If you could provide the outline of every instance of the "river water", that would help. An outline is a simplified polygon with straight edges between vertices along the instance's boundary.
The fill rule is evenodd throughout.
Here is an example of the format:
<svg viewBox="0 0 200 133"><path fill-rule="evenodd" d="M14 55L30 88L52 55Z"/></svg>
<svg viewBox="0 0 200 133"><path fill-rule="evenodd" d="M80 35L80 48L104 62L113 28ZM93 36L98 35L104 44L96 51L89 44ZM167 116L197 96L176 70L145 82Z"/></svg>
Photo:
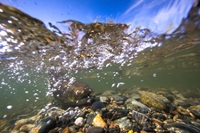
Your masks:
<svg viewBox="0 0 200 133"><path fill-rule="evenodd" d="M115 24L106 25L99 22L100 28L95 24L89 24L79 31L79 36L75 34L79 27L72 27L72 31L69 31L69 35L60 32L54 27L52 31L46 28L42 22L14 8L0 4L0 55L0 108L0 119L11 119L14 117L22 117L34 109L36 113L41 107L49 102L52 98L49 87L49 71L53 71L54 74L68 78L74 78L79 81L83 81L89 85L94 89L94 93L99 93L108 90L115 90L120 92L124 90L130 90L140 88L148 88L153 90L166 89L176 90L182 92L189 97L195 97L200 98L200 20L199 7L193 7L190 11L189 16L183 20L180 26L172 34L157 34L152 32L148 29L144 29L138 28L129 33L119 32L124 30L123 26ZM109 31L110 27L118 29L119 33ZM69 23L78 24L77 21L70 20ZM103 32L99 29L106 28L109 30ZM91 32L92 36L88 37L86 32ZM138 50L147 45L149 46L143 50ZM92 34L91 30L100 33Z"/></svg>

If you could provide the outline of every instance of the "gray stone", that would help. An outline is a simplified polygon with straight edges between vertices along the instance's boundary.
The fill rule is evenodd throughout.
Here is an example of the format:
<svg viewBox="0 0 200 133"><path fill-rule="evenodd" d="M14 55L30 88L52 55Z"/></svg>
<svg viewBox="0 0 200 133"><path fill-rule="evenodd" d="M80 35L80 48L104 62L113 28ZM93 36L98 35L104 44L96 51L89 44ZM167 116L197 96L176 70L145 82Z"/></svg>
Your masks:
<svg viewBox="0 0 200 133"><path fill-rule="evenodd" d="M134 108L136 106L142 108L149 108L147 106L142 103L138 101L133 98L130 98L126 100L125 103L128 109L128 106L131 110L133 106Z"/></svg>
<svg viewBox="0 0 200 133"><path fill-rule="evenodd" d="M127 131L127 129L130 129L132 124L130 120L126 117L122 117L122 118L115 120L115 124L116 123L120 126L118 127L124 131Z"/></svg>

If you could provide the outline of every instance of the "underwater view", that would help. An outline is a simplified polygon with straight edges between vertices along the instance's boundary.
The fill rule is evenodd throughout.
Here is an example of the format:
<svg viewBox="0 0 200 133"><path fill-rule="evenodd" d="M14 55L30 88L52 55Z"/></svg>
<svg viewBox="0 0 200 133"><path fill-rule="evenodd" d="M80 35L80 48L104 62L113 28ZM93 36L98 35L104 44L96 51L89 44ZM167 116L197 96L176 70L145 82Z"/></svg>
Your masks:
<svg viewBox="0 0 200 133"><path fill-rule="evenodd" d="M109 8L117 12L116 17L109 17L95 15L89 17L91 21L86 19L88 14L80 13L80 18L73 12L73 1L66 8L71 10L65 13L69 16L60 15L66 19L58 18L52 19L57 15L50 13L46 16L40 10L35 8L40 6L39 1L30 0L34 2L35 11L26 5L27 12L23 10L23 6L19 7L21 1L3 0L0 4L0 132L3 133L151 133L200 133L200 4L199 0L167 1L157 2L154 0L150 1L140 0L129 0L124 4L116 2L119 7L111 6L113 1L108 5L104 4L109 1L100 2L105 9ZM30 11L41 15L41 17L35 17L28 13ZM121 15L116 11L121 9L125 10ZM143 15L148 13L156 15L156 17ZM75 6L83 11L82 7L75 3ZM97 2L93 8L98 8ZM90 0L82 5L89 4ZM175 23L175 19L180 21ZM130 7L126 10L125 6ZM163 23L168 20L167 24ZM159 6L163 8L155 8Z"/></svg>

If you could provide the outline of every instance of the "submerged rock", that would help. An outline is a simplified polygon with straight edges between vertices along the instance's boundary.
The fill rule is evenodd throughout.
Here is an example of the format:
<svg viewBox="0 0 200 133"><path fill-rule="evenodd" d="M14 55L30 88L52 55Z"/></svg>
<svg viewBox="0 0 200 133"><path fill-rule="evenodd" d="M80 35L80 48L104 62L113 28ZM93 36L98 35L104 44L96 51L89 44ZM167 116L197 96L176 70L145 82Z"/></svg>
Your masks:
<svg viewBox="0 0 200 133"><path fill-rule="evenodd" d="M200 128L193 126L193 125L181 123L178 122L176 123L165 124L164 127L168 129L173 132L173 131L177 131L187 133L199 133L200 132Z"/></svg>
<svg viewBox="0 0 200 133"><path fill-rule="evenodd" d="M37 118L38 117L36 114L35 116L29 117L30 118L21 119L15 122L15 127L14 125L13 131L18 130L23 126L27 124L34 123L34 122Z"/></svg>
<svg viewBox="0 0 200 133"><path fill-rule="evenodd" d="M115 95L111 96L113 97L115 102L119 105L125 104L123 103L126 101L127 97L123 96Z"/></svg>
<svg viewBox="0 0 200 133"><path fill-rule="evenodd" d="M91 107L92 109L92 110L96 111L97 109L101 109L107 106L103 103L99 101L97 101L93 103Z"/></svg>
<svg viewBox="0 0 200 133"><path fill-rule="evenodd" d="M84 118L83 117L79 117L75 120L74 124L78 126L83 126L84 124Z"/></svg>
<svg viewBox="0 0 200 133"><path fill-rule="evenodd" d="M143 125L148 121L150 120L148 116L144 114L137 111L133 110L132 115L132 117L138 124Z"/></svg>
<svg viewBox="0 0 200 133"><path fill-rule="evenodd" d="M103 119L98 113L94 118L92 122L92 125L98 127L104 128L108 126L107 125L106 123Z"/></svg>
<svg viewBox="0 0 200 133"><path fill-rule="evenodd" d="M148 109L148 107L142 103L138 101L133 98L130 98L125 101L126 107L133 110L133 109L137 107L144 108Z"/></svg>
<svg viewBox="0 0 200 133"><path fill-rule="evenodd" d="M100 96L99 98L100 102L105 103L109 103L110 101L110 99L108 97L104 96Z"/></svg>
<svg viewBox="0 0 200 133"><path fill-rule="evenodd" d="M86 133L104 133L104 131L105 133L104 128L98 127L91 127L87 129Z"/></svg>
<svg viewBox="0 0 200 133"><path fill-rule="evenodd" d="M151 107L161 110L166 110L168 109L167 104L169 104L169 100L165 97L161 95L156 94L151 92L145 91L141 91L139 92L141 100L145 105L146 105L150 107Z"/></svg>
<svg viewBox="0 0 200 133"><path fill-rule="evenodd" d="M189 107L189 111L198 118L200 118L200 105L196 105L198 106L191 106Z"/></svg>
<svg viewBox="0 0 200 133"><path fill-rule="evenodd" d="M56 124L56 120L51 117L46 117L48 118L43 119L38 122L36 127L34 128L37 129L38 129L38 133L41 133L48 132L52 129L55 128Z"/></svg>
<svg viewBox="0 0 200 133"><path fill-rule="evenodd" d="M119 128L123 131L126 131L127 133L127 129L130 129L132 124L130 120L126 117L123 117L114 121L118 126L119 124Z"/></svg>
<svg viewBox="0 0 200 133"><path fill-rule="evenodd" d="M28 132L33 128L36 126L33 124L26 124L22 126L21 127L19 130L24 132Z"/></svg>
<svg viewBox="0 0 200 133"><path fill-rule="evenodd" d="M63 81L60 86L55 87L53 93L54 98L60 102L65 105L82 105L86 104L91 103L92 97L90 95L92 91L93 91L91 87L84 83L79 81L75 81L65 80L67 81Z"/></svg>

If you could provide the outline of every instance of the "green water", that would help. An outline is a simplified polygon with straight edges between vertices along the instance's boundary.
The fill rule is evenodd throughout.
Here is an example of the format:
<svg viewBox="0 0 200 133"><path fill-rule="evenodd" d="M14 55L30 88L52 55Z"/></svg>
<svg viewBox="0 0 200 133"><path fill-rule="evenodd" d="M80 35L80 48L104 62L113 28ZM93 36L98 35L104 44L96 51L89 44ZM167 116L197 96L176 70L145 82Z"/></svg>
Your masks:
<svg viewBox="0 0 200 133"><path fill-rule="evenodd" d="M93 88L95 93L103 92L109 90L113 90L121 92L125 90L130 90L140 88L158 89L158 90L163 88L168 89L172 89L180 91L194 90L194 93L200 90L200 60L199 56L200 50L200 45L199 44L178 50L172 53L168 52L166 55L147 58L145 57L151 53L151 55L156 55L158 50L159 51L165 50L167 45L159 48L158 47L146 49L146 50L138 54L137 58L134 58L132 62L123 66L120 64L114 64L111 66L105 67L99 70L100 69L81 70L77 72L66 72L68 77L75 77L77 80L85 82ZM35 73L33 68L22 72L30 75L21 78L22 82L16 80L20 75L13 74L11 77L6 75L12 74L6 71L5 67L4 70L1 74L1 77L6 84L5 85L1 84L0 92L1 110L0 117L8 117L14 115L26 113L33 109L37 109L43 105L49 102L51 96L47 96L48 88L48 75L43 73ZM7 109L8 104L12 106L12 109Z"/></svg>
<svg viewBox="0 0 200 133"><path fill-rule="evenodd" d="M0 103L1 113L0 111L1 118L5 117L9 118L9 119L13 117L13 115L23 115L23 113L27 113L33 111L31 110L45 101L47 101L46 96L45 97L47 90L47 82L43 77L45 76L39 76L29 71L30 75L31 76L26 76L26 78L21 78L21 83L17 80L19 75L12 74L14 75L11 77L7 75L11 74L5 69L1 75L1 80L2 78L0 89L0 97L1 105ZM12 106L12 108L8 110L7 106Z"/></svg>

